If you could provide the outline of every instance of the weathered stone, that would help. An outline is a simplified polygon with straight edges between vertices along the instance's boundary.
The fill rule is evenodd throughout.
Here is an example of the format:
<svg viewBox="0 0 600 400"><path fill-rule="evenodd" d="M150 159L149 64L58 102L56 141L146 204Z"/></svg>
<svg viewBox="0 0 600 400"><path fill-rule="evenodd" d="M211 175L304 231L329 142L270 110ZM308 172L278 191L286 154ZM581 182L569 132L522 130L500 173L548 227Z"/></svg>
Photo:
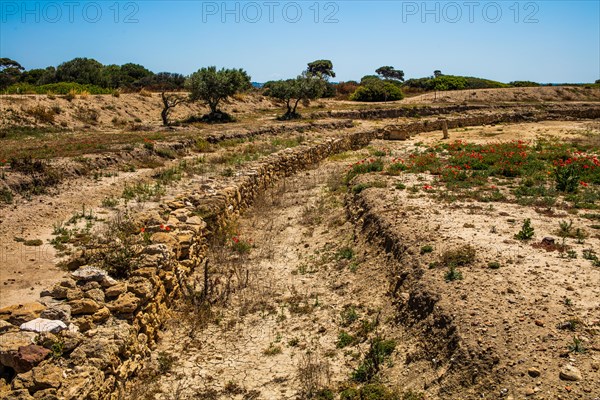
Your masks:
<svg viewBox="0 0 600 400"><path fill-rule="evenodd" d="M67 294L67 300L71 301L74 300L82 299L83 297L83 291L77 288L73 288L75 289L68 289Z"/></svg>
<svg viewBox="0 0 600 400"><path fill-rule="evenodd" d="M67 297L68 288L57 284L51 288L43 291L41 292L40 296L44 297L45 296L49 296L55 299L62 300L62 299L66 299Z"/></svg>
<svg viewBox="0 0 600 400"><path fill-rule="evenodd" d="M81 317L80 317L76 319L73 321L78 328L80 332L86 332L90 330L95 328L96 326L93 321L92 316L88 315L85 316Z"/></svg>
<svg viewBox="0 0 600 400"><path fill-rule="evenodd" d="M63 321L57 320L52 320L41 318L37 318L33 320L20 325L20 329L26 331L41 333L46 332L57 333L63 330L67 330L67 325Z"/></svg>
<svg viewBox="0 0 600 400"><path fill-rule="evenodd" d="M60 398L66 400L75 400L91 398L97 398L97 396L91 396L91 394L96 393L101 386L104 379L104 374L99 369L89 366L78 366L74 368L73 372L66 377L66 381L70 383L62 387L58 390L57 395Z"/></svg>
<svg viewBox="0 0 600 400"><path fill-rule="evenodd" d="M16 328L15 326L8 322L3 320L0 320L0 333L3 333Z"/></svg>
<svg viewBox="0 0 600 400"><path fill-rule="evenodd" d="M92 314L96 312L96 311L100 309L100 305L95 301L91 299L81 299L79 300L75 300L68 303L71 308L71 315Z"/></svg>
<svg viewBox="0 0 600 400"><path fill-rule="evenodd" d="M60 305L55 305L48 308L41 313L40 317L52 320L59 320L68 323L71 317L71 307L66 304L58 304Z"/></svg>
<svg viewBox="0 0 600 400"><path fill-rule="evenodd" d="M12 359L10 360L10 364L4 364L14 369L18 373L20 373L28 371L45 359L51 352L51 351L41 346L33 344L19 347L15 353L12 353Z"/></svg>
<svg viewBox="0 0 600 400"><path fill-rule="evenodd" d="M537 368L536 367L532 367L528 369L528 375L534 378L538 377L541 375L541 371Z"/></svg>
<svg viewBox="0 0 600 400"><path fill-rule="evenodd" d="M563 380L570 381L578 381L582 380L582 375L579 369L569 364L560 369L559 378Z"/></svg>
<svg viewBox="0 0 600 400"><path fill-rule="evenodd" d="M83 291L84 292L94 289L102 288L99 282L93 281L86 281L84 282L80 282L79 289Z"/></svg>
<svg viewBox="0 0 600 400"><path fill-rule="evenodd" d="M30 395L29 391L26 389L20 389L18 390L13 390L6 394L6 397L3 397L4 400L34 400L34 397Z"/></svg>
<svg viewBox="0 0 600 400"><path fill-rule="evenodd" d="M76 347L80 345L84 338L84 337L81 333L68 330L70 331L65 331L61 332L61 338L63 345L63 351L67 353L73 351Z"/></svg>
<svg viewBox="0 0 600 400"><path fill-rule="evenodd" d="M77 365L91 365L100 369L101 370L105 370L110 368L114 368L118 365L120 361L118 357L119 353L119 346L114 341L103 338L95 338L92 340L85 341L72 352L69 359Z"/></svg>
<svg viewBox="0 0 600 400"><path fill-rule="evenodd" d="M92 321L96 323L102 323L109 319L111 315L111 314L110 310L106 307L102 308L92 315Z"/></svg>
<svg viewBox="0 0 600 400"><path fill-rule="evenodd" d="M151 236L150 240L155 244L165 244L171 248L175 248L177 246L177 242L176 238L172 235L168 233L164 232L156 232Z"/></svg>
<svg viewBox="0 0 600 400"><path fill-rule="evenodd" d="M94 288L96 289L91 289L87 291L84 293L84 297L92 299L99 303L103 303L105 300L105 294L103 290L99 288Z"/></svg>
<svg viewBox="0 0 600 400"><path fill-rule="evenodd" d="M32 303L20 304L10 306L0 309L0 319L8 322L14 325L19 325L23 323L39 317L42 311L46 308L41 304L37 302Z"/></svg>
<svg viewBox="0 0 600 400"><path fill-rule="evenodd" d="M107 271L97 267L89 266L84 266L71 273L71 275L75 280L80 281L101 281L104 277L108 275Z"/></svg>
<svg viewBox="0 0 600 400"><path fill-rule="evenodd" d="M133 313L141 303L141 300L132 293L128 292L121 295L115 300L107 305L110 310L114 312L126 314Z"/></svg>
<svg viewBox="0 0 600 400"><path fill-rule="evenodd" d="M54 388L55 389L61 387L62 377L62 372L61 368L53 364L45 362L25 373L17 375L12 384L13 389L27 389L31 392L37 392L43 390Z"/></svg>
<svg viewBox="0 0 600 400"><path fill-rule="evenodd" d="M107 288L115 285L119 282L117 280L107 275L99 282L102 287Z"/></svg>
<svg viewBox="0 0 600 400"><path fill-rule="evenodd" d="M105 297L112 298L116 297L127 291L127 284L125 283L119 283L115 285L107 288L106 289L104 293L105 293Z"/></svg>
<svg viewBox="0 0 600 400"><path fill-rule="evenodd" d="M17 332L8 332L3 334L0 338L0 364L6 366L13 368L18 362L17 352L19 348L33 344L36 336L36 333L30 332L19 331Z"/></svg>
<svg viewBox="0 0 600 400"><path fill-rule="evenodd" d="M541 242L541 244L547 246L551 246L555 244L555 239L551 237L544 237Z"/></svg>
<svg viewBox="0 0 600 400"><path fill-rule="evenodd" d="M138 297L144 300L151 298L154 293L153 286L146 278L140 277L139 276L131 278L128 284L128 291L134 293Z"/></svg>
<svg viewBox="0 0 600 400"><path fill-rule="evenodd" d="M168 248L166 245L158 243L159 244L152 244L145 247L143 251L144 254L154 255L155 254L163 254L168 252Z"/></svg>

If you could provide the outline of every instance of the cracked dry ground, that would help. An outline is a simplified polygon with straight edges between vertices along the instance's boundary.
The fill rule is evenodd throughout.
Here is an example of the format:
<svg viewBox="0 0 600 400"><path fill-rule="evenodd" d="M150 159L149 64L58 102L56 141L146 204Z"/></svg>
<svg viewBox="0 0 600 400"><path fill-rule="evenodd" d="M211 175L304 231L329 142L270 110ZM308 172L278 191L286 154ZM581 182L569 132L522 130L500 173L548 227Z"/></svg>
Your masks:
<svg viewBox="0 0 600 400"><path fill-rule="evenodd" d="M231 275L232 292L226 303L213 308L211 317L196 312L190 315L187 309L175 315L148 367L164 369L158 376L140 378L130 385L129 396L140 398L199 398L296 399L320 387L340 388L358 366L371 341L376 337L396 341L396 350L379 375L379 381L390 387L395 387L385 371L394 367L395 354L404 353L413 340L402 336L402 330L393 324L393 304L388 296L389 264L378 250L361 241L355 234L353 225L346 218L340 181L347 162L327 161L317 168L286 179L258 199L253 208L245 212L233 229L241 241L252 240L253 247L247 256L236 257L227 245L213 248L209 269L222 273L216 280L225 280ZM342 347L338 340L341 331L357 337L357 343Z"/></svg>

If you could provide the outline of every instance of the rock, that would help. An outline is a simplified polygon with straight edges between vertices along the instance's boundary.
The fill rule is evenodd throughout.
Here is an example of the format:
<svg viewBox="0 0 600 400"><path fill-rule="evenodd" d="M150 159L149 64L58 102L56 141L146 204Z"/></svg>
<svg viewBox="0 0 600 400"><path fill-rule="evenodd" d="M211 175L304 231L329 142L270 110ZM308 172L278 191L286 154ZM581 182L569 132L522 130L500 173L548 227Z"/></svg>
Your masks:
<svg viewBox="0 0 600 400"><path fill-rule="evenodd" d="M58 398L66 400L74 400L92 398L97 398L97 396L92 397L91 395L97 393L104 380L104 376L103 372L96 368L88 366L76 366L71 374L67 375L66 379L68 380L69 384L62 387L57 393Z"/></svg>
<svg viewBox="0 0 600 400"><path fill-rule="evenodd" d="M84 337L81 333L70 330L68 331L64 331L61 333L61 337L63 344L63 351L67 353L72 351L80 345L84 338Z"/></svg>
<svg viewBox="0 0 600 400"><path fill-rule="evenodd" d="M21 389L17 390L13 390L6 394L6 397L3 397L4 400L34 400L34 397L32 397L27 389Z"/></svg>
<svg viewBox="0 0 600 400"><path fill-rule="evenodd" d="M176 247L178 243L174 236L168 233L164 232L156 232L151 236L150 240L155 244L165 244L171 248L175 248Z"/></svg>
<svg viewBox="0 0 600 400"><path fill-rule="evenodd" d="M37 318L33 320L20 325L20 329L26 331L41 333L46 332L57 333L63 330L67 330L67 325L63 321L57 320L52 320L41 318Z"/></svg>
<svg viewBox="0 0 600 400"><path fill-rule="evenodd" d="M71 307L66 304L58 304L60 305L55 305L48 308L41 313L39 317L53 320L59 320L68 323L71 317Z"/></svg>
<svg viewBox="0 0 600 400"><path fill-rule="evenodd" d="M15 326L8 322L3 320L0 320L0 333L3 333L15 328L16 328Z"/></svg>
<svg viewBox="0 0 600 400"><path fill-rule="evenodd" d="M71 273L71 275L75 280L80 281L94 281L98 282L103 280L108 275L107 271L97 267L89 266L84 266Z"/></svg>
<svg viewBox="0 0 600 400"><path fill-rule="evenodd" d="M21 324L39 317L42 311L46 308L41 304L37 302L20 304L10 306L0 309L0 319L8 322L14 325L19 325Z"/></svg>
<svg viewBox="0 0 600 400"><path fill-rule="evenodd" d="M128 292L121 295L115 300L107 305L110 310L114 312L126 314L133 313L141 303L141 300L132 293Z"/></svg>
<svg viewBox="0 0 600 400"><path fill-rule="evenodd" d="M76 287L76 281L70 278L66 278L59 282L58 285L60 285L60 286L72 289Z"/></svg>
<svg viewBox="0 0 600 400"><path fill-rule="evenodd" d="M105 294L103 290L98 288L94 288L96 289L91 289L87 291L84 293L84 297L92 299L99 303L104 303L105 299Z"/></svg>
<svg viewBox="0 0 600 400"><path fill-rule="evenodd" d="M66 299L67 297L67 293L69 288L58 284L49 289L45 290L41 292L40 296L42 297L49 296L55 299L59 300Z"/></svg>
<svg viewBox="0 0 600 400"><path fill-rule="evenodd" d="M99 282L102 287L107 288L115 285L119 282L117 280L107 275Z"/></svg>
<svg viewBox="0 0 600 400"><path fill-rule="evenodd" d="M0 338L0 365L7 366L13 368L13 366L17 364L17 353L19 348L33 344L36 336L38 335L32 332L16 331L18 332L12 332L4 333Z"/></svg>
<svg viewBox="0 0 600 400"><path fill-rule="evenodd" d="M71 308L71 314L74 315L89 314L93 314L101 308L99 304L95 301L91 299L82 299L78 300L75 300L68 303Z"/></svg>
<svg viewBox="0 0 600 400"><path fill-rule="evenodd" d="M535 378L540 376L541 375L541 371L537 368L536 367L532 367L528 369L528 375L531 377Z"/></svg>
<svg viewBox="0 0 600 400"><path fill-rule="evenodd" d="M92 316L88 315L82 317L80 317L73 321L78 328L80 332L86 332L90 330L95 328L96 326L93 321Z"/></svg>
<svg viewBox="0 0 600 400"><path fill-rule="evenodd" d="M55 389L61 387L62 377L62 370L58 366L48 363L44 363L25 373L17 375L12 384L13 389L27 389L31 392L36 392L34 396L39 399L37 392L48 389Z"/></svg>
<svg viewBox="0 0 600 400"><path fill-rule="evenodd" d="M148 299L153 296L154 293L153 286L149 280L145 278L141 277L134 277L129 280L128 286L128 291L134 293L138 297L144 300Z"/></svg>
<svg viewBox="0 0 600 400"><path fill-rule="evenodd" d="M542 245L547 246L553 246L555 243L555 239L551 237L544 237L541 242Z"/></svg>
<svg viewBox="0 0 600 400"><path fill-rule="evenodd" d="M104 307L92 315L92 321L96 323L102 323L109 319L111 317L111 313L109 309L106 307Z"/></svg>
<svg viewBox="0 0 600 400"><path fill-rule="evenodd" d="M569 365L564 366L560 371L559 378L563 380L570 381L578 381L582 380L582 375L579 369L569 364Z"/></svg>
<svg viewBox="0 0 600 400"><path fill-rule="evenodd" d="M82 299L83 297L83 291L78 288L73 288L75 289L68 289L67 294L67 300L71 301L74 300Z"/></svg>
<svg viewBox="0 0 600 400"><path fill-rule="evenodd" d="M104 293L106 297L113 298L117 297L123 293L127 292L127 284L125 283L119 283L106 289Z"/></svg>
<svg viewBox="0 0 600 400"><path fill-rule="evenodd" d="M51 351L41 346L33 344L19 347L16 353L13 353L13 356L10 365L4 364L12 368L18 373L26 372L30 370L45 359L51 352Z"/></svg>
<svg viewBox="0 0 600 400"><path fill-rule="evenodd" d="M85 292L89 291L89 290L101 288L101 286L99 282L93 281L89 281L85 282L80 282L79 289Z"/></svg>
<svg viewBox="0 0 600 400"><path fill-rule="evenodd" d="M162 244L152 244L150 245L145 247L143 251L144 254L154 255L157 254L163 254L168 252L168 249L166 245Z"/></svg>

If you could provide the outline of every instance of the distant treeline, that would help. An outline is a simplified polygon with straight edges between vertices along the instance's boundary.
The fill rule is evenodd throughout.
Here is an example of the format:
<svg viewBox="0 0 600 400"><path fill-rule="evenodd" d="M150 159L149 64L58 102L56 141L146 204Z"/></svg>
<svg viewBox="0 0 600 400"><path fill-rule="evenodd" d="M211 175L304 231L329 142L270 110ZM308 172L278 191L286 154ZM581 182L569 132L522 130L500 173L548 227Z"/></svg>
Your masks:
<svg viewBox="0 0 600 400"><path fill-rule="evenodd" d="M77 58L63 63L56 67L51 66L44 69L37 69L25 70L18 62L3 57L0 61L0 90L10 93L47 93L51 91L60 95L68 86L63 83L71 83L70 88L79 87L93 94L109 93L114 90L129 91L136 91L144 88L148 90L164 90L173 91L183 89L185 78L182 74L167 72L155 73L138 64L129 63L121 65L105 65L93 59L85 58Z"/></svg>

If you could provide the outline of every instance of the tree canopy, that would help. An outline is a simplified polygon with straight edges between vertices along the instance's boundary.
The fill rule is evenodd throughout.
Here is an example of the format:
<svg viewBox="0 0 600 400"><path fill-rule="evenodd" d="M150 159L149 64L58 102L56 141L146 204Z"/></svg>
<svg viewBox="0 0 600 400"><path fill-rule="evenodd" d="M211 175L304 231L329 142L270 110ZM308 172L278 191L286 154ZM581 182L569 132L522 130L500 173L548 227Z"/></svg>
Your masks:
<svg viewBox="0 0 600 400"><path fill-rule="evenodd" d="M186 87L190 92L189 97L190 101L203 101L210 107L210 112L205 118L210 121L222 120L226 114L219 111L218 107L220 102L237 93L251 88L250 76L242 69L227 69L223 68L218 71L215 66L201 68L190 76L186 82Z"/></svg>
<svg viewBox="0 0 600 400"><path fill-rule="evenodd" d="M306 72L308 75L312 75L327 80L336 76L335 72L333 70L333 63L329 60L317 60L309 63Z"/></svg>
<svg viewBox="0 0 600 400"><path fill-rule="evenodd" d="M322 96L326 88L326 81L317 76L304 72L303 74L294 79L284 80L269 82L265 85L268 95L280 100L285 104L287 109L285 114L279 118L285 120L299 118L300 116L297 112L297 108L300 102L307 105L309 101L318 98Z"/></svg>
<svg viewBox="0 0 600 400"><path fill-rule="evenodd" d="M378 75L382 76L385 79L389 79L401 81L404 81L404 72L401 70L397 70L393 68L395 67L389 66L382 66L375 71Z"/></svg>

